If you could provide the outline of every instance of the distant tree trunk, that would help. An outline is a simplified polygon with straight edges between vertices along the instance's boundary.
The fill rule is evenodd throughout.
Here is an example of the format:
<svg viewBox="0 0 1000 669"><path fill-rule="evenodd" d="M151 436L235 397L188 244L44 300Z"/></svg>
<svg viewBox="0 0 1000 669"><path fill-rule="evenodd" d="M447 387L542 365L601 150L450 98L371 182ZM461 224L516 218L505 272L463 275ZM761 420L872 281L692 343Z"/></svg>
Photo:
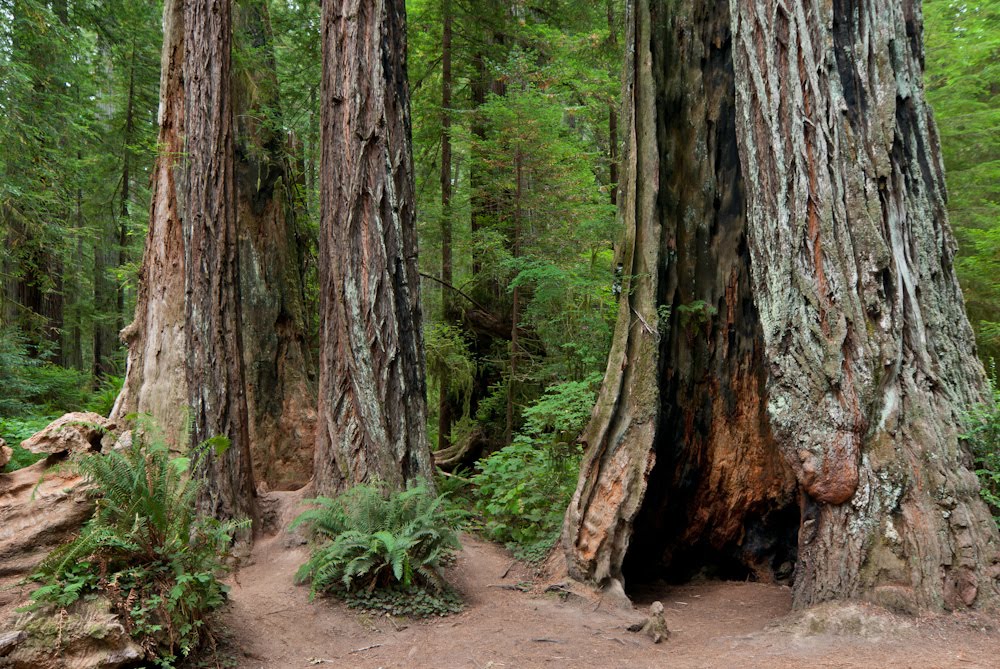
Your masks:
<svg viewBox="0 0 1000 669"><path fill-rule="evenodd" d="M165 0L163 16L164 39L161 63L158 145L160 149L153 171L149 224L138 284L134 321L121 331L121 338L128 348L125 381L110 417L120 423L130 414L139 413L151 416L159 427L169 447L181 451L187 446L182 442L187 416L188 395L185 368L184 244L182 232L182 204L179 198L179 164L183 155L184 117L183 65L184 61L184 20L182 0Z"/></svg>
<svg viewBox="0 0 1000 669"><path fill-rule="evenodd" d="M243 351L250 424L250 437L255 475L271 489L293 489L303 486L311 477L315 436L315 367L307 342L300 253L297 242L292 173L286 152L270 18L264 0L234 4L235 45L242 56L232 78L236 123L236 215L239 234Z"/></svg>
<svg viewBox="0 0 1000 669"><path fill-rule="evenodd" d="M328 492L356 482L378 479L396 488L419 479L431 481L431 466L426 434L426 406L410 138L409 95L406 71L405 13L403 0L332 0L323 4L322 21L323 66L321 120L320 341L319 420L314 478L319 492Z"/></svg>
<svg viewBox="0 0 1000 669"><path fill-rule="evenodd" d="M133 41L131 54L127 100L123 138L122 185L116 243L119 267L128 261L127 255L128 231L130 213L132 150L131 146L135 131L135 90L137 43ZM125 284L119 280L116 293L117 329L120 333L124 326L125 308Z"/></svg>
<svg viewBox="0 0 1000 669"><path fill-rule="evenodd" d="M449 324L456 320L455 308L451 291L447 286L453 285L452 230L452 155L451 132L452 81L452 31L453 17L451 9L451 0L442 0L442 95L440 184L441 192L441 218L440 222L441 244L441 275L442 321ZM447 368L442 368L439 381L438 432L437 451L447 449L451 444L451 433L456 411L456 401L451 391L450 377Z"/></svg>
<svg viewBox="0 0 1000 669"><path fill-rule="evenodd" d="M983 379L952 265L953 245L945 214L943 181L933 122L922 98L920 11L908 0L814 3L636 0L628 9L629 75L626 79L627 156L620 205L626 228L623 289L616 335L597 407L583 439L587 446L579 485L567 514L563 540L571 575L596 583L650 575L674 577L707 567L769 579L793 578L796 607L841 598L862 598L905 611L981 605L996 597L997 533L980 498L970 459L958 439L961 410L983 396Z"/></svg>
<svg viewBox="0 0 1000 669"><path fill-rule="evenodd" d="M619 142L618 129L619 105L613 101L608 104L609 158L609 196L611 205L617 205L618 201L619 162L618 147ZM618 37L615 16L615 8L616 0L607 0L606 10L609 33L608 42L609 48L613 51L618 49Z"/></svg>
<svg viewBox="0 0 1000 669"><path fill-rule="evenodd" d="M230 445L221 456L212 447L197 454L193 474L202 481L198 503L200 511L217 518L255 518L256 512L242 356L242 339L234 167L234 124L230 88L231 16L229 0L186 0L184 16L185 32L184 80L185 114L185 215L183 221L185 260L185 317L187 389L191 416L191 445L196 446L216 437L226 437Z"/></svg>

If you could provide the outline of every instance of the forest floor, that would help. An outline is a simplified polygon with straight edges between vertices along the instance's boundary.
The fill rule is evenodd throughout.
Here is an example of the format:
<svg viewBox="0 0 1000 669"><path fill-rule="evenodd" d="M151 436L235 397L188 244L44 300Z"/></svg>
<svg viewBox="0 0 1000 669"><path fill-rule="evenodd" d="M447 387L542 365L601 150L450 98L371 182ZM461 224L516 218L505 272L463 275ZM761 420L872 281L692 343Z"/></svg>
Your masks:
<svg viewBox="0 0 1000 669"><path fill-rule="evenodd" d="M1000 619L981 613L905 619L865 605L829 606L793 615L789 587L756 583L712 581L654 588L636 596L636 609L623 610L599 599L544 593L550 582L531 567L514 561L502 548L469 535L462 536L463 549L447 576L464 597L465 611L450 617L413 620L362 613L328 598L308 602L308 587L293 584L294 573L307 556L307 548L295 537L280 531L259 539L248 563L231 578L231 603L221 616L223 651L239 667L249 669L291 669L301 667L478 669L552 667L572 668L737 667L741 669L794 667L963 668L994 668L1000 666ZM625 628L642 619L651 601L662 601L672 637L658 644ZM267 496L273 523L282 527L297 514L301 493L272 493Z"/></svg>

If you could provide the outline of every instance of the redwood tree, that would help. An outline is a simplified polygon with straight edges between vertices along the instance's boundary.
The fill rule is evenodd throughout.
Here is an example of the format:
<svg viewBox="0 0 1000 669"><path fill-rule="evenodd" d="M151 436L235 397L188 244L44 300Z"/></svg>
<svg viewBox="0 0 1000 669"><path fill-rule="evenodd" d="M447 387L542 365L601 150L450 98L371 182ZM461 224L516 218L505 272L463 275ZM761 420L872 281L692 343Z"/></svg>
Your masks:
<svg viewBox="0 0 1000 669"><path fill-rule="evenodd" d="M629 11L626 141L621 210L625 226L623 289L615 340L597 407L583 438L587 448L577 490L567 514L563 542L571 575L598 584L650 574L674 576L711 566L723 573L742 570L764 580L792 578L797 607L840 598L863 598L902 610L979 606L997 596L997 532L980 498L970 458L960 440L962 410L984 397L984 380L953 268L954 245L946 217L944 185L936 130L922 93L922 45L919 3L909 0L812 1L634 0Z"/></svg>
<svg viewBox="0 0 1000 669"><path fill-rule="evenodd" d="M271 488L297 487L307 482L311 469L315 419L313 366L305 344L302 284L285 144L277 120L280 116L268 17L263 0L240 3L233 21L245 65L232 72L230 84L219 89L220 94L231 95L234 119L230 124L236 147L217 159L232 162L237 234L225 241L239 251L239 291L226 287L228 300L240 301L242 350L245 384L235 394L246 394L249 413L248 429L257 476ZM185 243L181 227L190 203L182 158L185 154L184 138L184 2L171 1L164 7L164 44L161 70L160 153L154 171L150 220L138 290L135 321L122 332L129 347L126 381L111 416L119 421L131 413L151 415L173 449L183 450L184 427L188 421L187 336L185 330ZM186 64L197 74L204 65L197 61Z"/></svg>
<svg viewBox="0 0 1000 669"><path fill-rule="evenodd" d="M184 137L184 16L182 0L167 0L164 4L160 89L158 155L153 171L149 222L139 280L134 321L122 331L121 336L128 348L125 381L111 414L111 419L121 422L131 413L148 414L155 420L171 448L180 450L188 397L185 371L184 296L184 243L181 230L181 201L178 190Z"/></svg>
<svg viewBox="0 0 1000 669"><path fill-rule="evenodd" d="M185 330L186 377L191 424L191 442L193 446L224 436L229 446L221 453L213 447L199 450L194 466L195 476L205 481L199 491L199 510L219 518L254 518L256 511L242 355L242 340L234 172L234 123L230 84L231 48L231 3L227 0L185 0L184 17L185 211L182 224L184 240Z"/></svg>
<svg viewBox="0 0 1000 669"><path fill-rule="evenodd" d="M235 66L232 85L236 136L235 172L244 370L250 419L249 429L255 476L272 489L293 489L304 485L311 476L316 419L315 363L307 342L301 256L296 216L296 200L280 101L270 18L265 0L247 0L233 4Z"/></svg>
<svg viewBox="0 0 1000 669"><path fill-rule="evenodd" d="M426 433L426 403L415 229L409 100L406 65L405 9L403 0L330 0L322 5L323 72L321 94L320 361L315 481L320 493L375 478L398 488L413 480L430 480L431 468Z"/></svg>

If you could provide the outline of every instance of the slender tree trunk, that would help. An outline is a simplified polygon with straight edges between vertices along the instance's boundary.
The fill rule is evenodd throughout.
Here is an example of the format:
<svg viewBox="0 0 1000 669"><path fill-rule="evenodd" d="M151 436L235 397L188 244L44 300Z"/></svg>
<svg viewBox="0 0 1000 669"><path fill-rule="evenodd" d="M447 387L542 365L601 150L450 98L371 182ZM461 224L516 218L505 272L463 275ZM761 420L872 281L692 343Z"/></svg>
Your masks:
<svg viewBox="0 0 1000 669"><path fill-rule="evenodd" d="M961 409L980 399L984 384L954 273L936 133L921 91L920 13L910 1L811 3L636 0L629 14L630 69L626 82L628 148L620 210L626 222L624 288L612 354L594 417L584 436L588 450L563 534L571 574L598 583L647 575L681 575L693 568L741 569L762 579L793 577L796 607L840 598L862 598L903 610L981 605L996 597L997 533L980 498L970 459L958 439Z"/></svg>
<svg viewBox="0 0 1000 669"><path fill-rule="evenodd" d="M518 326L521 310L521 286L515 285L512 291L512 300L509 361L510 371L507 387L505 426L505 443L512 443L515 424L515 408L518 383L519 364L521 355ZM511 250L512 258L517 259L521 254L521 238L523 222L523 188L524 180L522 151L519 147L515 152L515 183L513 225L511 236Z"/></svg>
<svg viewBox="0 0 1000 669"><path fill-rule="evenodd" d="M442 323L453 324L456 320L456 310L451 292L445 284L453 286L452 232L452 178L451 110L452 102L452 51L451 47L453 15L451 9L451 0L442 0L442 96L440 185L441 193L441 218L440 223L441 245L441 277ZM445 367L439 378L438 433L437 451L447 449L451 444L451 432L456 412L456 400L451 391L450 375Z"/></svg>
<svg viewBox="0 0 1000 669"><path fill-rule="evenodd" d="M618 201L619 162L618 147L619 142L618 129L619 105L613 101L608 104L609 157L609 196L611 205L617 205ZM610 50L614 51L618 49L618 38L615 17L615 0L608 0L606 7L609 33L608 42Z"/></svg>
<svg viewBox="0 0 1000 669"><path fill-rule="evenodd" d="M234 70L233 91L236 119L236 214L239 233L243 350L254 472L270 489L293 489L303 486L311 477L315 436L315 369L307 343L304 306L291 171L286 151L286 139L280 130L282 118L270 18L264 0L234 4L235 44L247 66Z"/></svg>
<svg viewBox="0 0 1000 669"><path fill-rule="evenodd" d="M184 427L187 421L188 394L185 367L184 245L182 233L182 204L179 198L180 160L183 155L184 115L183 67L184 61L184 20L182 0L167 0L164 4L163 29L164 40L161 63L158 145L160 149L153 172L149 223L136 298L135 319L121 333L122 340L128 347L125 382L111 414L113 420L122 423L126 416L137 413L152 416L169 447L175 450L185 450Z"/></svg>
<svg viewBox="0 0 1000 669"><path fill-rule="evenodd" d="M410 138L409 95L406 71L405 10L403 0L332 0L323 4L322 25L323 63L321 122L321 212L320 257L321 323L319 413L315 474L317 489L325 493L356 482L377 479L397 488L417 479L431 481L431 465L425 430L426 406Z"/></svg>

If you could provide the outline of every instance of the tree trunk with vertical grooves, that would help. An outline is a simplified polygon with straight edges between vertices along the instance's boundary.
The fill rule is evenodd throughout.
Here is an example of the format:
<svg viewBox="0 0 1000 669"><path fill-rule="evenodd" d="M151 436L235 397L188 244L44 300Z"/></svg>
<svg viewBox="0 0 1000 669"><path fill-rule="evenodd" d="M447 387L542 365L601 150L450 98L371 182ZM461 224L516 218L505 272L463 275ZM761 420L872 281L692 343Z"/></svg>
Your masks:
<svg viewBox="0 0 1000 669"><path fill-rule="evenodd" d="M424 369L415 231L404 8L403 0L332 0L323 4L322 23L323 65L321 121L320 342L319 419L314 481L320 493L335 491L356 482L378 480L397 489L414 480L431 480L430 456L425 432L426 410Z"/></svg>
<svg viewBox="0 0 1000 669"><path fill-rule="evenodd" d="M809 502L811 526L801 532L796 602L806 605L838 597L863 595L899 608L969 606L996 596L998 534L981 499L969 455L959 440L961 411L984 398L985 384L953 265L955 245L947 219L943 169L936 128L923 94L922 19L919 0L841 0L784 4L760 0L753 7L732 3L740 155L746 179L753 280L770 370L768 414L779 443Z"/></svg>
<svg viewBox="0 0 1000 669"><path fill-rule="evenodd" d="M234 119L230 92L231 16L229 0L186 0L184 13L185 181L184 251L186 363L188 398L191 414L191 446L219 437L227 438L229 446L222 454L210 447L195 454L194 476L202 481L198 498L199 511L217 518L256 518L256 508L242 358L242 340L234 168Z"/></svg>
<svg viewBox="0 0 1000 669"><path fill-rule="evenodd" d="M282 117L269 13L263 0L233 4L236 52L242 54L233 75L233 93L236 122L236 215L238 228L244 365L254 473L269 489L293 489L303 486L311 477L316 423L314 362L307 343L303 286L301 278L291 166L286 151L286 139L280 130Z"/></svg>
<svg viewBox="0 0 1000 669"><path fill-rule="evenodd" d="M784 578L794 562L794 604L801 607L832 599L861 598L906 611L983 605L996 597L997 532L980 498L968 454L958 439L962 409L982 397L983 378L952 266L953 245L945 214L943 181L934 126L921 92L920 9L907 0L819 3L637 0L630 5L626 88L627 150L621 208L626 228L624 286L612 356L594 415L584 437L587 447L579 485L567 514L563 542L572 576L600 584L627 576L677 576L692 568L741 569L762 579Z"/></svg>
<svg viewBox="0 0 1000 669"><path fill-rule="evenodd" d="M170 449L180 451L186 449L184 440L188 398L185 368L184 245L182 233L182 209L178 195L180 160L183 155L184 115L183 67L184 63L184 20L182 0L166 0L163 13L163 47L161 62L158 145L160 149L153 172L149 223L137 291L134 321L121 331L121 338L128 348L124 386L111 413L111 420L122 423L127 415L138 413L152 416Z"/></svg>

